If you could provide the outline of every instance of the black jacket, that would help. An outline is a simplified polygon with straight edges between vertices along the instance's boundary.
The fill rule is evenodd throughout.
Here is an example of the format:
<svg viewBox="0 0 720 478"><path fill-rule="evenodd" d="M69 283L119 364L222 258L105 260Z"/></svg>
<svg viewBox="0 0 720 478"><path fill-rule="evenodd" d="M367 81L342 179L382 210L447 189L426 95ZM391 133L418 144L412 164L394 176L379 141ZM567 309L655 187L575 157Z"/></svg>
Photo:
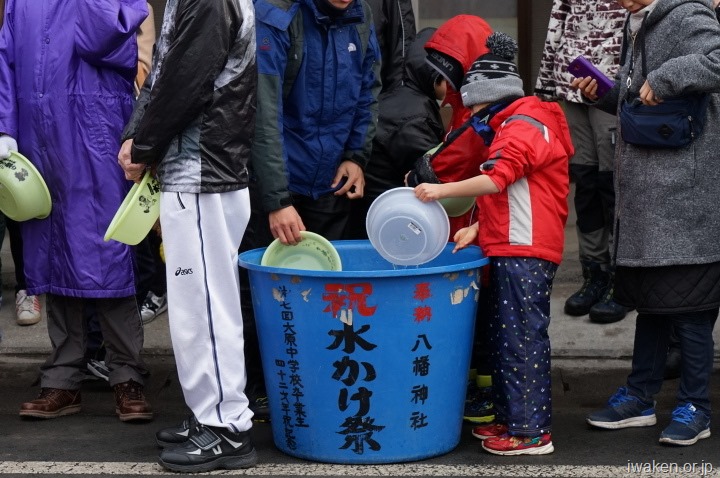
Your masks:
<svg viewBox="0 0 720 478"><path fill-rule="evenodd" d="M164 192L217 193L242 189L248 186L247 162L249 161L255 126L257 76L255 40L255 18L252 0L168 0L161 34L156 44L152 70L142 90L123 139L133 138L132 162L158 165L158 177Z"/></svg>
<svg viewBox="0 0 720 478"><path fill-rule="evenodd" d="M405 63L409 47L416 35L415 19L411 0L366 0L371 7L377 36L381 51L382 64L381 77L383 85L382 92L390 89L403 79Z"/></svg>
<svg viewBox="0 0 720 478"><path fill-rule="evenodd" d="M439 105L435 98L434 85L435 72L425 61L426 53L423 47L435 30L428 28L418 33L417 37L410 47L405 65L403 83L398 83L391 89L381 94L378 101L380 106L378 125L370 161L365 170L366 182L365 199L370 202L380 194L391 188L403 186L405 174L412 169L416 160L429 150L443 141L444 131Z"/></svg>

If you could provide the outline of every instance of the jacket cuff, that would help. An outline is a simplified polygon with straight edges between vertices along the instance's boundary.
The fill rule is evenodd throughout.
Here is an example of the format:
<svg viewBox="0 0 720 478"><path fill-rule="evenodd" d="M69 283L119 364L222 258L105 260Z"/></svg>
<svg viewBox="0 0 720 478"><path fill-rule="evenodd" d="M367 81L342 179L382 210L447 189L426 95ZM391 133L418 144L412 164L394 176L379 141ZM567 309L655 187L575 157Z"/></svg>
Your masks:
<svg viewBox="0 0 720 478"><path fill-rule="evenodd" d="M440 184L441 182L432 168L430 161L431 155L425 154L415 162L414 169L408 174L407 181L409 187L414 187L421 183L427 183Z"/></svg>
<svg viewBox="0 0 720 478"><path fill-rule="evenodd" d="M356 153L348 153L346 152L343 156L342 161L351 161L359 165L364 172L366 166L368 162L368 159L363 157Z"/></svg>

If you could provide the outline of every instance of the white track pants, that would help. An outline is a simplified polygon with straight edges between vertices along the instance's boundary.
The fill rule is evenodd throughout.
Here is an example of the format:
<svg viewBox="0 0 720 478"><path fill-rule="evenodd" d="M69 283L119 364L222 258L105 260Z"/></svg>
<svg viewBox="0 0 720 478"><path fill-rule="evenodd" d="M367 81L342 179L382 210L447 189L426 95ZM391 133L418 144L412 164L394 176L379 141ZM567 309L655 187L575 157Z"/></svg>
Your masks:
<svg viewBox="0 0 720 478"><path fill-rule="evenodd" d="M228 428L234 432L250 430L252 413L248 408L248 400L244 392L246 381L243 328L240 300L238 269L238 249L249 219L250 206L248 189L226 193L204 194L165 192L161 196L161 223L166 263L169 318L171 336L178 373L186 402L201 424Z"/></svg>

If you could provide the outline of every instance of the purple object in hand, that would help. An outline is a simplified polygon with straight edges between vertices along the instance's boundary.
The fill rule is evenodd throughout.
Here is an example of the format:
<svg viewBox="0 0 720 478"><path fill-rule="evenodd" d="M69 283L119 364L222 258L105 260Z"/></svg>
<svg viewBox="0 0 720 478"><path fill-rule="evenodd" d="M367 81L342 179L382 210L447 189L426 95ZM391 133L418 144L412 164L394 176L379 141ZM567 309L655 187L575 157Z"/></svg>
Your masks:
<svg viewBox="0 0 720 478"><path fill-rule="evenodd" d="M614 86L614 82L597 69L592 63L582 56L579 56L568 65L568 72L577 78L584 77L591 77L597 81L597 89L596 93L598 97L602 97L604 95Z"/></svg>

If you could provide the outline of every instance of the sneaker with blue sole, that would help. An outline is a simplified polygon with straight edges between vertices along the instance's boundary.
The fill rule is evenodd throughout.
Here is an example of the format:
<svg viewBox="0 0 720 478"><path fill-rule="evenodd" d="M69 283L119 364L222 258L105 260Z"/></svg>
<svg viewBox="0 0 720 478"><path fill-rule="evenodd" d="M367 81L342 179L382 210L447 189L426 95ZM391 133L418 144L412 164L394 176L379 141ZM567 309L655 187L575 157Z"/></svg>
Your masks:
<svg viewBox="0 0 720 478"><path fill-rule="evenodd" d="M687 446L695 444L698 440L710 437L711 433L709 428L710 424L710 417L690 403L686 403L677 406L672 413L671 423L662 431L659 441L660 443L676 445Z"/></svg>
<svg viewBox="0 0 720 478"><path fill-rule="evenodd" d="M626 387L620 387L611 397L606 408L588 415L586 419L587 423L592 426L605 429L619 429L631 427L639 427L652 426L656 424L656 418L654 404L649 404L636 397L629 394Z"/></svg>

